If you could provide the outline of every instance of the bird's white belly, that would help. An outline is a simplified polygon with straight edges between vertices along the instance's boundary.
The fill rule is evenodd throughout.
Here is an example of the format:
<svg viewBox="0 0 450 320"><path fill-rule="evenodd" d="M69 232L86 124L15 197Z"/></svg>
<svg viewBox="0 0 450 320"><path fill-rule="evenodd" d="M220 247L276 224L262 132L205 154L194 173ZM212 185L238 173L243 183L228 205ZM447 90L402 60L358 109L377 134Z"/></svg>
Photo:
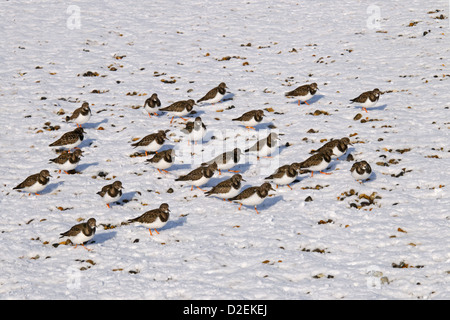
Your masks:
<svg viewBox="0 0 450 320"><path fill-rule="evenodd" d="M164 222L159 219L161 218L157 218L154 222L150 223L140 223L144 226L149 229L159 229L163 227L167 224L167 221Z"/></svg>
<svg viewBox="0 0 450 320"><path fill-rule="evenodd" d="M63 146L54 146L58 148L59 147L63 147L68 149L72 149L76 147L81 144L81 140L80 139L76 139L78 140L74 143L72 144L67 144Z"/></svg>
<svg viewBox="0 0 450 320"><path fill-rule="evenodd" d="M298 96L298 100L301 100L299 101L304 102L312 98L313 96L309 91L308 94L304 96Z"/></svg>
<svg viewBox="0 0 450 320"><path fill-rule="evenodd" d="M225 95L223 95L218 92L215 97L209 100L206 101L209 103L215 103L220 101L224 96Z"/></svg>
<svg viewBox="0 0 450 320"><path fill-rule="evenodd" d="M355 169L353 172L352 170L352 176L357 180L364 180L368 179L371 175L371 173L364 172L362 175L359 175L356 171Z"/></svg>
<svg viewBox="0 0 450 320"><path fill-rule="evenodd" d="M191 185L199 187L207 183L212 178L208 178L203 176L199 179L194 181L189 181L189 182Z"/></svg>
<svg viewBox="0 0 450 320"><path fill-rule="evenodd" d="M158 151L162 146L163 145L158 144L156 140L153 140L149 145L140 147L143 149L141 150L143 150L151 152Z"/></svg>
<svg viewBox="0 0 450 320"><path fill-rule="evenodd" d="M83 115L80 113L78 117L75 120L74 118L75 123L80 124L80 125L86 123L90 120L91 116L91 115L89 112L87 115Z"/></svg>
<svg viewBox="0 0 450 320"><path fill-rule="evenodd" d="M332 158L338 158L346 153L346 152L347 151L343 152L338 149L338 147L335 147L331 150L333 150L333 153Z"/></svg>
<svg viewBox="0 0 450 320"><path fill-rule="evenodd" d="M189 139L192 141L198 141L203 139L206 134L206 130L203 127L199 130L193 130L189 135Z"/></svg>
<svg viewBox="0 0 450 320"><path fill-rule="evenodd" d="M289 177L286 173L284 176L280 178L276 178L272 179L273 182L278 185L286 185L292 183L296 178L296 176L292 177Z"/></svg>
<svg viewBox="0 0 450 320"><path fill-rule="evenodd" d="M260 123L256 121L254 117L253 116L250 120L246 121L241 121L244 126L252 127L257 125L258 124Z"/></svg>
<svg viewBox="0 0 450 320"><path fill-rule="evenodd" d="M308 168L307 169L311 171L321 171L327 169L327 168L329 164L329 163L325 161L323 161L319 164L314 166L312 166Z"/></svg>
<svg viewBox="0 0 450 320"><path fill-rule="evenodd" d="M244 205L249 206L255 206L262 203L264 200L265 199L260 197L256 194L258 193L254 193L253 195L248 198L239 200L237 201Z"/></svg>
<svg viewBox="0 0 450 320"><path fill-rule="evenodd" d="M276 149L277 145L275 144L271 147L270 147L266 144L258 151L257 152L258 156L261 157L270 156Z"/></svg>
<svg viewBox="0 0 450 320"><path fill-rule="evenodd" d="M70 239L72 243L77 244L82 244L87 241L91 240L94 236L94 232L91 236L85 236L83 232L79 232L79 234L73 237L67 237Z"/></svg>
<svg viewBox="0 0 450 320"><path fill-rule="evenodd" d="M77 167L77 163L71 163L69 160L62 164L57 164L57 166L60 170L67 171L73 170Z"/></svg>
<svg viewBox="0 0 450 320"><path fill-rule="evenodd" d="M183 111L177 112L172 111L168 112L170 113L170 115L178 117L182 117L190 113L190 111L187 111L185 108Z"/></svg>
<svg viewBox="0 0 450 320"><path fill-rule="evenodd" d="M174 159L172 156L172 162L168 162L163 159L156 163L151 163L155 168L164 170L169 168L173 165Z"/></svg>
<svg viewBox="0 0 450 320"><path fill-rule="evenodd" d="M107 193L106 193L103 198L103 201L106 203L110 203L115 202L120 200L121 196L119 193L116 197L112 197Z"/></svg>
<svg viewBox="0 0 450 320"><path fill-rule="evenodd" d="M240 193L240 188L238 189L231 188L227 193L222 193L212 194L212 196L215 196L223 199L227 199L232 198L236 196Z"/></svg>
<svg viewBox="0 0 450 320"><path fill-rule="evenodd" d="M359 103L360 106L365 108L369 108L374 106L376 105L378 101L376 100L372 102L369 98L363 103Z"/></svg>
<svg viewBox="0 0 450 320"><path fill-rule="evenodd" d="M42 185L42 184L38 182L40 181L36 181L36 183L29 187L26 187L22 189L25 191L31 193L37 193L45 189L46 185Z"/></svg>
<svg viewBox="0 0 450 320"><path fill-rule="evenodd" d="M225 163L222 161L218 163L216 161L217 165L217 168L220 170L226 170L230 169L236 165L236 163L232 160L234 159L230 159Z"/></svg>

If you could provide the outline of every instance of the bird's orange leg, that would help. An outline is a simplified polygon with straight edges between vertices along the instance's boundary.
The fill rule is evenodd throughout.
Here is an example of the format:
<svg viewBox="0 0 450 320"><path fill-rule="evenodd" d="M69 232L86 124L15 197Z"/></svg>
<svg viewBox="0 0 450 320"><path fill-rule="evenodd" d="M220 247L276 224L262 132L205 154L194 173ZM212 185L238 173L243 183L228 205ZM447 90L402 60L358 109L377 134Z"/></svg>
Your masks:
<svg viewBox="0 0 450 320"><path fill-rule="evenodd" d="M150 228L149 227L149 232L152 237L153 235Z"/></svg>
<svg viewBox="0 0 450 320"><path fill-rule="evenodd" d="M246 127L249 131L250 129L257 130L255 128L250 126L246 126Z"/></svg>
<svg viewBox="0 0 450 320"><path fill-rule="evenodd" d="M238 173L241 171L235 170L229 170L231 169L227 170L230 172Z"/></svg>
<svg viewBox="0 0 450 320"><path fill-rule="evenodd" d="M110 207L109 203L108 202L106 205L109 209Z"/></svg>
<svg viewBox="0 0 450 320"><path fill-rule="evenodd" d="M288 183L287 185L292 191L293 189L292 188Z"/></svg>
<svg viewBox="0 0 450 320"><path fill-rule="evenodd" d="M309 106L309 104L306 100L305 103L306 104Z"/></svg>
<svg viewBox="0 0 450 320"><path fill-rule="evenodd" d="M81 244L82 247L88 251L92 251L92 249L89 249L84 246L84 244Z"/></svg>
<svg viewBox="0 0 450 320"><path fill-rule="evenodd" d="M174 117L175 116L173 116L170 122L170 124L172 124Z"/></svg>
<svg viewBox="0 0 450 320"><path fill-rule="evenodd" d="M333 173L330 173L319 171L321 174L331 175Z"/></svg>
<svg viewBox="0 0 450 320"><path fill-rule="evenodd" d="M204 192L206 191L200 188L201 187L196 186L196 188Z"/></svg>
<svg viewBox="0 0 450 320"><path fill-rule="evenodd" d="M255 205L255 210L258 215L259 213L257 209Z"/></svg>
<svg viewBox="0 0 450 320"><path fill-rule="evenodd" d="M362 110L366 112L367 113L368 113L367 109L364 107L362 107Z"/></svg>
<svg viewBox="0 0 450 320"><path fill-rule="evenodd" d="M242 205L241 203L238 209L239 210L241 210Z"/></svg>

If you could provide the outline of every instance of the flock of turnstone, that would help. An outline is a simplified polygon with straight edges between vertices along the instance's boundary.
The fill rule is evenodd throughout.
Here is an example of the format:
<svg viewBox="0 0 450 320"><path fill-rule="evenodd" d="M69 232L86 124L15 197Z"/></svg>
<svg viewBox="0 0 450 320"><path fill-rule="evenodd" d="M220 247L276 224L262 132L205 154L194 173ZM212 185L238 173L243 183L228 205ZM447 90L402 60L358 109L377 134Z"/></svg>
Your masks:
<svg viewBox="0 0 450 320"><path fill-rule="evenodd" d="M201 166L174 180L184 182L203 191L200 187L206 184L212 178L216 171L227 170L235 173L232 177L219 183L208 191L204 191L206 196L214 196L225 200L237 202L242 206L252 206L258 214L257 206L263 202L271 190L276 191L268 181L261 185L247 188L241 192L241 182L245 181L239 172L231 170L240 160L242 152L239 147L218 156L210 161L201 164ZM294 182L298 175L305 172L331 174L323 171L328 168L332 159L338 159L346 153L350 142L349 138L345 137L331 140L315 151L313 155L303 161L281 166L272 174L264 179L277 185L287 185L291 190L290 184ZM76 168L82 156L82 151L77 147L83 141L85 132L82 126L90 120L92 114L88 103L86 101L70 115L66 117L66 121L75 123L78 128L65 134L48 146L66 149L56 158L50 159L61 171L68 172ZM164 130L160 130L147 136L130 146L144 150L146 156L150 153L155 155L146 161L160 172L169 169L175 161L173 149L158 152L168 139ZM150 117L158 115L158 111L163 111L172 116L171 124L175 116L182 118L190 113L196 103L193 99L178 101L161 109L161 103L156 93L145 101L143 107ZM146 212L139 217L126 221L130 223L138 222L147 227L152 236L151 228L158 233L157 229L162 228L168 222L170 210L168 203L162 203L160 207ZM93 238L96 230L97 222L93 217L84 222L76 225L66 232L60 234L61 238L68 238L74 245L83 244ZM51 176L49 170L44 170L30 176L14 188L38 195L47 185ZM259 157L270 156L277 147L278 134L271 132L267 138L258 141L244 152L256 151ZM189 141L195 142L202 141L206 133L206 127L201 118L197 116L194 121L188 121L182 132L186 134ZM119 180L105 186L98 192L107 206L121 199L123 186ZM297 97L299 105L308 101L316 94L318 87L316 83L301 86L292 91L285 93L286 97ZM239 122L248 129L252 129L261 122L264 116L264 110L253 110L231 120ZM350 101L359 105L367 112L367 108L373 107L378 101L381 93L379 89L363 93ZM227 87L225 83L221 83L196 102L213 104L218 102L225 96ZM361 181L369 179L372 171L368 162L360 161L354 163L350 170L353 177Z"/></svg>

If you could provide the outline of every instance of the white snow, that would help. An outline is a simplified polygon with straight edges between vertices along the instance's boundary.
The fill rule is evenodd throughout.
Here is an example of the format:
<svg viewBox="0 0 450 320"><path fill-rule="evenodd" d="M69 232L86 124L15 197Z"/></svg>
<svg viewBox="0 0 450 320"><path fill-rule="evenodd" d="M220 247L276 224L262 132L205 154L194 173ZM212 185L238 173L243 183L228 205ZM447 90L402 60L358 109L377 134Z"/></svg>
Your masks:
<svg viewBox="0 0 450 320"><path fill-rule="evenodd" d="M2 244L0 283L0 299L297 299L449 299L450 141L449 4L444 1L402 1L368 3L361 1L199 1L79 1L2 1L1 25L0 147L0 240ZM353 159L369 161L374 172L371 180L361 185L350 175L351 161L334 160L328 175L303 173L290 188L281 186L255 210L212 197L174 180L215 155L239 147L243 150L267 135L271 125L280 135L282 148L271 158L258 160L244 156L236 168L245 177L244 188L260 184L280 165L303 161L326 141L351 135ZM175 119L171 127L168 114L149 118L142 108L146 98L156 91L164 107L178 100L198 99L222 81L230 88L221 103L194 106L195 116L201 116L208 129L204 144L190 145L182 137L183 120ZM48 144L76 126L63 120L85 101L91 105L92 117L85 127L85 139L80 146L84 155L77 169L81 174L58 174L56 167L48 162L56 153ZM176 148L176 162L165 175L145 163L145 157L133 157L132 140L167 128L169 140L164 148ZM60 233L93 216L99 225L96 235L85 247L56 246ZM165 201L170 205L171 215L168 224L151 237L145 226L120 224L158 206ZM11 189L41 169L49 169L53 178L39 197ZM116 179L123 182L124 201L107 208L95 192ZM300 85L317 81L320 90L309 102L298 107L296 98L285 98L284 93ZM378 104L366 113L348 102L362 92L376 88L384 92ZM247 111L266 108L263 123L249 131L231 120ZM207 189L233 174L223 171L202 188ZM372 196L374 203L356 209L366 198L357 199L361 195ZM365 123L353 120L357 112L370 119ZM89 71L99 73L96 77L82 76ZM48 131L43 127L58 126L60 130ZM312 115L318 109L330 115Z"/></svg>

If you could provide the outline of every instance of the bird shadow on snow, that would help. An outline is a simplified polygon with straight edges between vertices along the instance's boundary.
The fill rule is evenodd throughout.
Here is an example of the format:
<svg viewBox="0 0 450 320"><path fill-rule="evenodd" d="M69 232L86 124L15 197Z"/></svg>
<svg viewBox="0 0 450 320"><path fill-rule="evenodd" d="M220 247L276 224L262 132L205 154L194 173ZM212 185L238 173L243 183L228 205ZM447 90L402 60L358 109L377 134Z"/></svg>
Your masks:
<svg viewBox="0 0 450 320"><path fill-rule="evenodd" d="M181 217L179 217L175 220L169 220L166 225L162 228L163 230L175 228L180 226L184 225L187 219L187 217L185 216Z"/></svg>
<svg viewBox="0 0 450 320"><path fill-rule="evenodd" d="M91 163L86 163L78 165L76 169L77 172L81 172L91 166L95 166L99 164L98 162L95 162Z"/></svg>
<svg viewBox="0 0 450 320"><path fill-rule="evenodd" d="M104 243L105 242L115 237L117 233L117 231L107 231L109 232L96 233L94 240L91 242L98 244Z"/></svg>
<svg viewBox="0 0 450 320"><path fill-rule="evenodd" d="M325 97L325 95L320 95L315 94L311 99L307 101L309 105L313 104L317 102ZM289 102L289 104L293 104L298 105L298 99L294 99L294 100ZM306 105L304 106L308 106L305 102L301 102L301 106Z"/></svg>
<svg viewBox="0 0 450 320"><path fill-rule="evenodd" d="M260 205L261 207L261 208L265 209L269 208L273 206L277 203L283 199L283 198L280 194L279 196L267 197L264 202Z"/></svg>
<svg viewBox="0 0 450 320"><path fill-rule="evenodd" d="M120 203L123 204L123 200L131 201L134 197L136 195L137 191L132 191L124 193L123 193L121 198Z"/></svg>
<svg viewBox="0 0 450 320"><path fill-rule="evenodd" d="M377 107L371 107L367 109L370 113L370 111L381 110L381 111L385 109L387 106L387 104L383 104L385 105L375 106ZM358 109L362 110L362 107L358 105L353 105L355 106L350 106L356 109Z"/></svg>
<svg viewBox="0 0 450 320"><path fill-rule="evenodd" d="M105 119L102 120L102 121L94 123L86 123L83 128L86 129L92 129L96 128L100 125L104 123L107 123L108 121L109 120L105 118Z"/></svg>
<svg viewBox="0 0 450 320"><path fill-rule="evenodd" d="M81 148L84 147L89 147L93 142L94 144L95 139L92 139L91 138L83 140L81 144L77 147Z"/></svg>
<svg viewBox="0 0 450 320"><path fill-rule="evenodd" d="M49 184L45 189L40 192L41 195L50 193L57 189L60 185L64 184L64 181L59 181L61 182L53 183Z"/></svg>
<svg viewBox="0 0 450 320"><path fill-rule="evenodd" d="M183 170L191 168L191 165L189 164L174 164L170 167L170 171Z"/></svg>

